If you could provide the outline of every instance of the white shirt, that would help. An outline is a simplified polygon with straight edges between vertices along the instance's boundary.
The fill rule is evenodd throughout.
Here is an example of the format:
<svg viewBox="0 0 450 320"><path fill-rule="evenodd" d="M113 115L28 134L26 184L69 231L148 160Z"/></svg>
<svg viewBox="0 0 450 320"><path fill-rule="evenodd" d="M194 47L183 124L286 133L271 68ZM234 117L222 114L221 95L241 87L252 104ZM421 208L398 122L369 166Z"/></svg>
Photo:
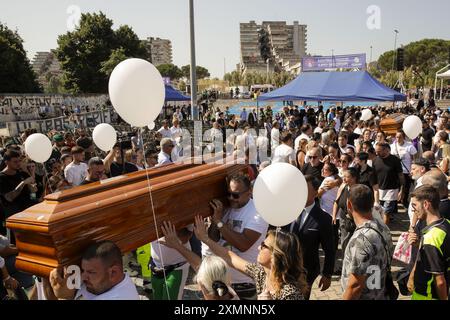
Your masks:
<svg viewBox="0 0 450 320"><path fill-rule="evenodd" d="M408 208L408 214L410 221L410 223L412 223L414 215L414 214L411 202L410 201ZM423 185L422 180L423 180L423 176L418 179L417 178L415 189L413 190L417 190L416 189Z"/></svg>
<svg viewBox="0 0 450 320"><path fill-rule="evenodd" d="M315 203L313 203L313 204L305 208L302 212L299 217L299 219L301 215L301 219L299 222L300 229L302 228L308 217L315 205ZM293 230L296 221L295 220L292 224L291 222L290 231L290 232L294 232L298 230Z"/></svg>
<svg viewBox="0 0 450 320"><path fill-rule="evenodd" d="M157 268L162 268L163 263L165 267L173 265L176 265L187 261L177 250L168 247L163 244L160 244L159 241L153 241L151 244L151 256ZM190 250L191 248L189 241L183 246ZM165 240L162 237L161 240ZM161 259L161 255L162 257L162 262Z"/></svg>
<svg viewBox="0 0 450 320"><path fill-rule="evenodd" d="M84 181L87 176L88 172L88 166L87 164L82 162L78 164L78 165L73 162L72 162L65 168L64 173L65 179L71 184L74 186L78 186Z"/></svg>
<svg viewBox="0 0 450 320"><path fill-rule="evenodd" d="M323 128L317 127L314 129L314 133L317 133L322 134L323 132Z"/></svg>
<svg viewBox="0 0 450 320"><path fill-rule="evenodd" d="M335 188L327 190L322 196L320 199L320 205L323 211L327 212L331 217L333 213L333 208L335 200L337 199L338 187L335 187ZM335 177L331 176L332 177L326 177L322 183L319 189L322 189L327 182L331 182L336 180Z"/></svg>
<svg viewBox="0 0 450 320"><path fill-rule="evenodd" d="M258 246L264 241L268 229L268 225L258 213L255 207L252 199L243 207L238 209L231 208L225 211L225 214L222 220L229 228L238 233L243 233L244 229L249 229L261 234L258 240L253 244L249 250L242 252L232 246L222 239L218 243L225 247L226 247L243 259L251 263L256 263L258 254L259 253ZM254 283L253 279L245 275L234 269L230 269L231 283ZM202 244L202 254L205 256L211 255L211 252L205 244Z"/></svg>
<svg viewBox="0 0 450 320"><path fill-rule="evenodd" d="M271 133L271 142L272 150L275 150L280 144L280 133L279 129L275 128L272 128Z"/></svg>
<svg viewBox="0 0 450 320"><path fill-rule="evenodd" d="M173 161L171 160L169 155L162 151L158 154L158 162L157 166L159 166L173 163Z"/></svg>
<svg viewBox="0 0 450 320"><path fill-rule="evenodd" d="M295 163L295 153L294 149L287 145L283 144L280 144L275 150L274 154L272 158L273 163Z"/></svg>
<svg viewBox="0 0 450 320"><path fill-rule="evenodd" d="M268 145L269 141L267 137L263 136L261 136L257 138L257 142L256 142L258 150L259 159L260 163L264 162L268 160L269 160L268 153L267 154L268 149Z"/></svg>
<svg viewBox="0 0 450 320"><path fill-rule="evenodd" d="M401 145L396 142L395 143L391 145L391 154L400 158L403 163L402 165L402 169L404 174L409 174L411 170L412 160L412 156L416 155L417 151L413 144L409 142L405 141L403 145Z"/></svg>
<svg viewBox="0 0 450 320"><path fill-rule="evenodd" d="M140 300L136 287L130 277L125 273L124 279L118 284L112 288L108 291L98 295L93 294L87 291L85 284L82 284L81 288L77 292L74 300Z"/></svg>
<svg viewBox="0 0 450 320"><path fill-rule="evenodd" d="M355 152L356 149L353 145L347 144L344 148L340 147L341 153L346 153L346 149L348 148L352 148Z"/></svg>
<svg viewBox="0 0 450 320"><path fill-rule="evenodd" d="M158 132L159 133L161 134L162 138L172 138L172 131L170 129L166 129L163 127L159 129Z"/></svg>
<svg viewBox="0 0 450 320"><path fill-rule="evenodd" d="M174 140L183 136L183 132L181 128L179 127L172 126L170 129L171 135L170 139L171 137Z"/></svg>
<svg viewBox="0 0 450 320"><path fill-rule="evenodd" d="M360 129L362 128L357 127L354 131L355 134L362 135L363 133L364 128Z"/></svg>
<svg viewBox="0 0 450 320"><path fill-rule="evenodd" d="M179 121L182 121L183 120L183 116L181 112L177 112L173 114L175 115L173 116L176 116Z"/></svg>

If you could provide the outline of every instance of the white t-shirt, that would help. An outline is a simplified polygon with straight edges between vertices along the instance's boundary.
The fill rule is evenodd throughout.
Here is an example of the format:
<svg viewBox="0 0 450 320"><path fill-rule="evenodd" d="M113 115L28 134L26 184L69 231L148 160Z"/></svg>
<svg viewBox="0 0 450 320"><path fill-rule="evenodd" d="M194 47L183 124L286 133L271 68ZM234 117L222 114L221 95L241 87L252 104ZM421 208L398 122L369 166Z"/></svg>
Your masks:
<svg viewBox="0 0 450 320"><path fill-rule="evenodd" d="M163 262L166 267L171 265L175 265L181 263L186 262L186 259L176 250L159 243L158 241L153 241L151 244L151 256L157 268L162 268ZM189 251L191 248L189 241L184 245ZM162 255L163 259L161 262L161 256ZM163 240L165 238L160 238Z"/></svg>
<svg viewBox="0 0 450 320"><path fill-rule="evenodd" d="M320 204L321 208L331 216L332 216L333 212L333 208L335 200L337 199L338 187L335 187L335 188L327 190L322 196L320 199ZM327 182L331 182L336 180L335 177L331 176L332 177L326 177L322 183L319 189L324 188L324 186Z"/></svg>
<svg viewBox="0 0 450 320"><path fill-rule="evenodd" d="M169 155L162 151L158 154L158 164L156 165L160 166L170 164L174 162L174 159L171 160Z"/></svg>
<svg viewBox="0 0 450 320"><path fill-rule="evenodd" d="M162 138L172 138L172 131L170 129L166 129L163 127L159 129L158 132L159 133L161 134Z"/></svg>
<svg viewBox="0 0 450 320"><path fill-rule="evenodd" d="M244 229L252 230L261 234L259 238L248 251L242 252L228 244L225 240L220 239L219 244L231 250L243 259L251 263L256 263L258 254L259 252L258 247L264 240L266 236L268 228L268 224L263 219L257 212L252 199L250 199L248 203L243 207L239 209L230 209L226 210L222 221L230 227L234 231L238 233L243 233ZM245 275L234 269L230 269L231 283L254 283L253 279ZM202 243L202 254L206 256L213 254L206 245Z"/></svg>
<svg viewBox="0 0 450 320"><path fill-rule="evenodd" d="M280 133L279 129L275 128L274 127L271 131L271 145L273 150L279 146L280 144Z"/></svg>
<svg viewBox="0 0 450 320"><path fill-rule="evenodd" d="M283 144L282 144L276 148L273 157L272 156L273 163L291 163L291 161L295 162L295 153L294 149L287 145Z"/></svg>
<svg viewBox="0 0 450 320"><path fill-rule="evenodd" d="M323 132L323 128L317 127L314 129L314 133L317 133L322 134Z"/></svg>
<svg viewBox="0 0 450 320"><path fill-rule="evenodd" d="M86 286L83 284L76 294L74 300L140 300L136 287L130 277L126 273L124 279L118 284L114 287L108 291L99 295L92 294L86 290Z"/></svg>
<svg viewBox="0 0 450 320"><path fill-rule="evenodd" d="M363 133L364 128L360 129L362 128L357 127L354 131L355 134L362 135Z"/></svg>
<svg viewBox="0 0 450 320"><path fill-rule="evenodd" d="M404 174L409 174L411 170L412 160L412 156L416 155L417 151L413 144L409 142L405 141L403 145L399 145L396 141L395 143L391 145L391 154L400 158L403 163L402 165L402 169Z"/></svg>
<svg viewBox="0 0 450 320"><path fill-rule="evenodd" d="M259 159L260 162L264 162L269 160L268 153L268 144L269 142L267 137L261 136L257 138L257 144Z"/></svg>
<svg viewBox="0 0 450 320"><path fill-rule="evenodd" d="M64 173L65 179L71 184L74 186L78 186L84 181L87 176L88 172L88 165L85 163L79 163L78 165L73 162L72 162L65 168Z"/></svg>
<svg viewBox="0 0 450 320"><path fill-rule="evenodd" d="M296 138L294 143L295 151L298 151L300 144L301 140L303 139L308 141L308 142L310 141L310 137L303 133L298 137Z"/></svg>
<svg viewBox="0 0 450 320"><path fill-rule="evenodd" d="M171 132L171 138L174 139L174 140L183 136L183 133L182 128L178 127L176 127L172 126L170 130Z"/></svg>

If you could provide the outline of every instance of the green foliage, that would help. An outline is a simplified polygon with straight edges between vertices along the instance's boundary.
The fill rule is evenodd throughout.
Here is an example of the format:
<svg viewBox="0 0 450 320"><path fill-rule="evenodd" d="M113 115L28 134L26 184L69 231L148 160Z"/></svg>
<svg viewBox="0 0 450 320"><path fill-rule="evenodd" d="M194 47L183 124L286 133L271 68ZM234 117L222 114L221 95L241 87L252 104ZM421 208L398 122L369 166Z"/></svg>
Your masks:
<svg viewBox="0 0 450 320"><path fill-rule="evenodd" d="M64 74L64 86L70 93L106 93L108 88L108 75L112 71L111 67L123 57L148 58L148 54L144 44L138 38L131 28L127 26L122 26L115 31L112 28L114 22L101 12L92 14L88 13L82 14L79 27L72 32L67 33L58 37L58 47L56 51L58 59L61 63Z"/></svg>
<svg viewBox="0 0 450 320"><path fill-rule="evenodd" d="M448 64L450 45L450 41L438 39L425 39L420 41L410 43L404 47L405 51L405 65L404 80L405 84L408 88L412 87L433 86L436 72ZM394 61L394 68L396 68L396 62L394 58L394 51L391 50L381 55L378 61L377 66L373 68L369 68L370 72L384 83L390 86L394 85L398 77L392 70Z"/></svg>
<svg viewBox="0 0 450 320"><path fill-rule="evenodd" d="M197 66L196 69L197 80L198 79L202 79L210 77L210 75L209 71L205 68L201 66ZM190 79L190 65L186 65L181 68L182 73L183 77Z"/></svg>
<svg viewBox="0 0 450 320"><path fill-rule="evenodd" d="M284 71L279 73L269 73L268 77L266 73L252 72L246 72L244 76L238 71L234 71L224 75L224 80L229 82L229 86L237 86L241 85L246 86L250 86L258 84L272 84L277 87L281 87L295 79L295 75Z"/></svg>
<svg viewBox="0 0 450 320"><path fill-rule="evenodd" d="M121 62L127 59L126 50L122 47L118 48L120 49L113 50L108 60L101 62L101 67L100 71L108 77L110 76L116 66Z"/></svg>
<svg viewBox="0 0 450 320"><path fill-rule="evenodd" d="M36 79L36 76L26 55L26 53L23 47L23 41L17 31L13 32L7 26L0 23L0 92L7 93L37 93L42 91Z"/></svg>
<svg viewBox="0 0 450 320"><path fill-rule="evenodd" d="M157 68L163 77L168 77L172 80L176 80L182 77L183 76L182 72L176 65L172 64L162 64L158 66L157 67Z"/></svg>

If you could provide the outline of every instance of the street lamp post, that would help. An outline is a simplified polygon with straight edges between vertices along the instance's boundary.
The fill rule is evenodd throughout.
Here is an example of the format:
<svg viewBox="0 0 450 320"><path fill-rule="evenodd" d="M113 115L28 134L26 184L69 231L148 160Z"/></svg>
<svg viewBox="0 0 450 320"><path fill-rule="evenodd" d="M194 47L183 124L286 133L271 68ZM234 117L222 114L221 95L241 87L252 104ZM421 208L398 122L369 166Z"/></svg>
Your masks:
<svg viewBox="0 0 450 320"><path fill-rule="evenodd" d="M399 32L398 30L394 30L395 34L394 50L393 61L392 66L392 70L393 72L395 67L396 51L397 39Z"/></svg>
<svg viewBox="0 0 450 320"><path fill-rule="evenodd" d="M372 61L372 56L373 50L373 46L370 46L370 58L369 65Z"/></svg>
<svg viewBox="0 0 450 320"><path fill-rule="evenodd" d="M194 5L193 0L189 0L190 27L190 49L191 59L190 72L191 94L191 104L192 120L198 120L197 92L196 64L195 49L195 39L194 16Z"/></svg>

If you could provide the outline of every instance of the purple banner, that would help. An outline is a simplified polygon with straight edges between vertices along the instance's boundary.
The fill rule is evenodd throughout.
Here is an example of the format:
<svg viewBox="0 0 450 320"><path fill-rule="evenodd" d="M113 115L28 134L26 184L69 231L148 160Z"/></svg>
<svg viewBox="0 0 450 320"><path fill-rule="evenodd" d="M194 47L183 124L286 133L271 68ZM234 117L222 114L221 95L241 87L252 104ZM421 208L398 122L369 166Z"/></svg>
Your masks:
<svg viewBox="0 0 450 320"><path fill-rule="evenodd" d="M302 71L321 71L327 69L341 69L339 68L347 69L351 69L355 68L364 69L366 66L366 54L355 54L353 55L338 55L334 56L314 57L304 57L302 60Z"/></svg>

